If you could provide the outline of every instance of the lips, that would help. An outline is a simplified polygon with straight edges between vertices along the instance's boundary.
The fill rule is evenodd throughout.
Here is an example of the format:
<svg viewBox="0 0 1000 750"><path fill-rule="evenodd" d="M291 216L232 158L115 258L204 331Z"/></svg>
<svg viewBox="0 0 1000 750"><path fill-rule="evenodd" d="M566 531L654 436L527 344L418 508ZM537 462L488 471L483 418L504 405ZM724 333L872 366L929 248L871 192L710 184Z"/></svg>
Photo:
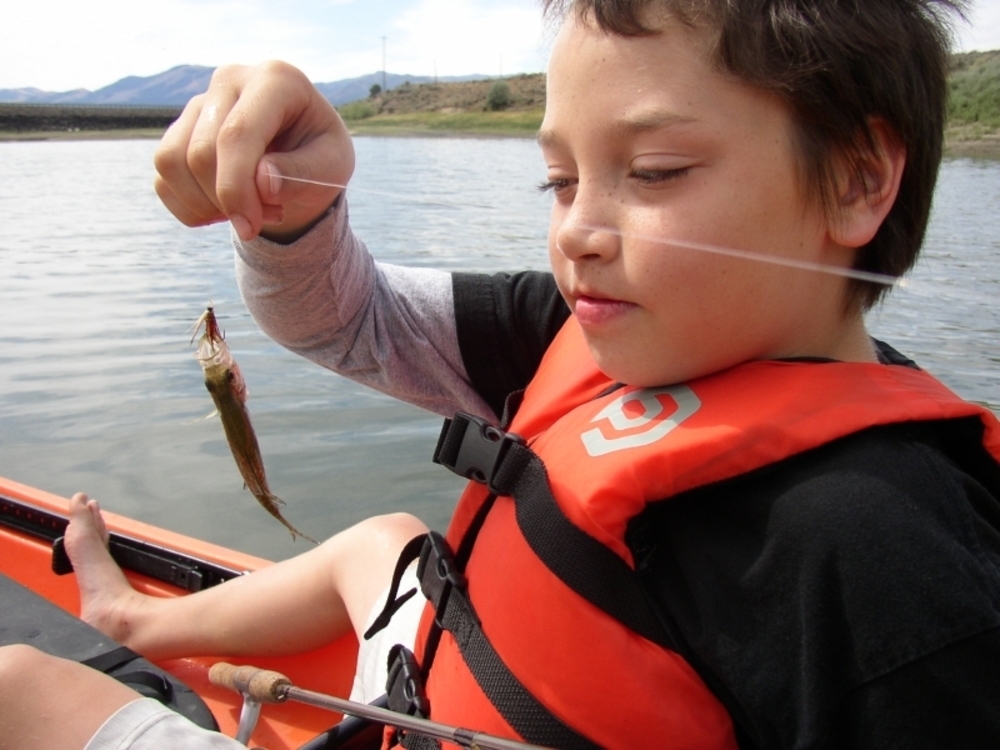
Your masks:
<svg viewBox="0 0 1000 750"><path fill-rule="evenodd" d="M581 326L588 327L595 327L611 323L635 307L632 303L619 300L596 297L581 294L576 300L574 308L574 313Z"/></svg>

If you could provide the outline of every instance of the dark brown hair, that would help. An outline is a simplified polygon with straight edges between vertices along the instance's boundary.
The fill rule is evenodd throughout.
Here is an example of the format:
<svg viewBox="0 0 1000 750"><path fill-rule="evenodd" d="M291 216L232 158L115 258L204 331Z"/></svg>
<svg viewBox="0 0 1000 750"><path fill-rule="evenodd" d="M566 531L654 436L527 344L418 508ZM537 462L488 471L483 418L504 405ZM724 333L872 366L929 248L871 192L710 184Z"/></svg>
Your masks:
<svg viewBox="0 0 1000 750"><path fill-rule="evenodd" d="M856 256L855 269L894 276L904 274L915 262L925 233L942 150L947 92L946 74L950 41L950 16L964 17L967 0L541 0L548 16L575 13L608 33L635 36L658 33L653 20L665 14L689 26L717 34L716 66L749 85L778 95L788 107L796 128L797 149L807 192L819 200L832 218L837 206L836 166L841 159L862 185L869 186L870 158L876 147L872 124L880 120L906 149L906 163L897 199L875 237ZM874 282L851 280L851 301L866 309L876 304L888 287Z"/></svg>

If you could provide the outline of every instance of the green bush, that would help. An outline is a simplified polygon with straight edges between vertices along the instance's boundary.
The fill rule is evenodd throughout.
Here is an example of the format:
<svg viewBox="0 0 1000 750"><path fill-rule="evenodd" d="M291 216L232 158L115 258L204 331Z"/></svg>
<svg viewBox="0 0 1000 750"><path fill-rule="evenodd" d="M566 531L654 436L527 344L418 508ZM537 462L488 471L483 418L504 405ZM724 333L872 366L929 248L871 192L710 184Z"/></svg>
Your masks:
<svg viewBox="0 0 1000 750"><path fill-rule="evenodd" d="M948 119L950 125L968 125L977 124L991 128L1000 127L1000 51L980 53L967 53L954 56L949 81Z"/></svg>
<svg viewBox="0 0 1000 750"><path fill-rule="evenodd" d="M491 87L488 93L487 100L487 109L491 111L503 110L511 104L512 100L509 86L503 81L496 81Z"/></svg>
<svg viewBox="0 0 1000 750"><path fill-rule="evenodd" d="M343 119L348 120L361 120L369 118L376 114L375 108L369 101L357 101L342 105L337 109Z"/></svg>

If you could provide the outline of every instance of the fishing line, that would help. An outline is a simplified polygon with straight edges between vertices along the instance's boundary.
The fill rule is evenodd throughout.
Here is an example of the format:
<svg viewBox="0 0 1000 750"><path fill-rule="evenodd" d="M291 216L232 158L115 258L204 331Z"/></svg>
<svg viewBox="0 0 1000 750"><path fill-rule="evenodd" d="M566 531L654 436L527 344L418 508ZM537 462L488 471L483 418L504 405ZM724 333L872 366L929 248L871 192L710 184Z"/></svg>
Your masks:
<svg viewBox="0 0 1000 750"><path fill-rule="evenodd" d="M912 282L897 276L866 271L774 255L762 252L745 250L706 243L701 243L634 232L628 232L597 225L577 224L571 228L594 232L603 232L625 238L634 239L667 246L693 250L730 257L756 261L803 270L818 272L893 287L910 287Z"/></svg>
<svg viewBox="0 0 1000 750"><path fill-rule="evenodd" d="M748 250L622 230L604 226L585 224L576 224L569 228L592 232L603 232L623 238L643 241L681 249L692 250L741 259L750 260L803 270L828 274L890 287L912 287L913 282L898 276L855 269L774 255L764 252ZM274 174L273 176L284 180L340 189L434 205L463 206L454 202L448 203L424 200L407 195L358 188L316 180Z"/></svg>
<svg viewBox="0 0 1000 750"><path fill-rule="evenodd" d="M465 204L421 198L406 194L401 194L353 187L349 188L345 185L303 178L275 174L271 173L270 177L289 181L315 185L324 187L337 188L345 191L349 189L354 192L361 192L367 194L407 201L428 205L451 208L458 207L472 207L472 204Z"/></svg>

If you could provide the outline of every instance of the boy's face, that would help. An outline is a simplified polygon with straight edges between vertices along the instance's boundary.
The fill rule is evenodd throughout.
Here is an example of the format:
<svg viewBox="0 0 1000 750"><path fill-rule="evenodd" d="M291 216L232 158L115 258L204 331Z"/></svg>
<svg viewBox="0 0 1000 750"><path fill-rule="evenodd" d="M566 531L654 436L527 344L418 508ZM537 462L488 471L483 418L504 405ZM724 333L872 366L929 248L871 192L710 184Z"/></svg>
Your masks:
<svg viewBox="0 0 1000 750"><path fill-rule="evenodd" d="M551 263L560 288L581 325L599 367L614 380L644 386L681 382L753 359L816 356L851 359L864 328L859 315L845 314L846 285L841 277L676 247L649 239L678 240L849 267L853 253L830 241L822 209L802 196L792 142L792 122L780 101L712 70L704 36L669 20L658 35L632 38L607 35L583 22L567 20L557 39L550 64L546 115L539 135L554 196L549 239Z"/></svg>

